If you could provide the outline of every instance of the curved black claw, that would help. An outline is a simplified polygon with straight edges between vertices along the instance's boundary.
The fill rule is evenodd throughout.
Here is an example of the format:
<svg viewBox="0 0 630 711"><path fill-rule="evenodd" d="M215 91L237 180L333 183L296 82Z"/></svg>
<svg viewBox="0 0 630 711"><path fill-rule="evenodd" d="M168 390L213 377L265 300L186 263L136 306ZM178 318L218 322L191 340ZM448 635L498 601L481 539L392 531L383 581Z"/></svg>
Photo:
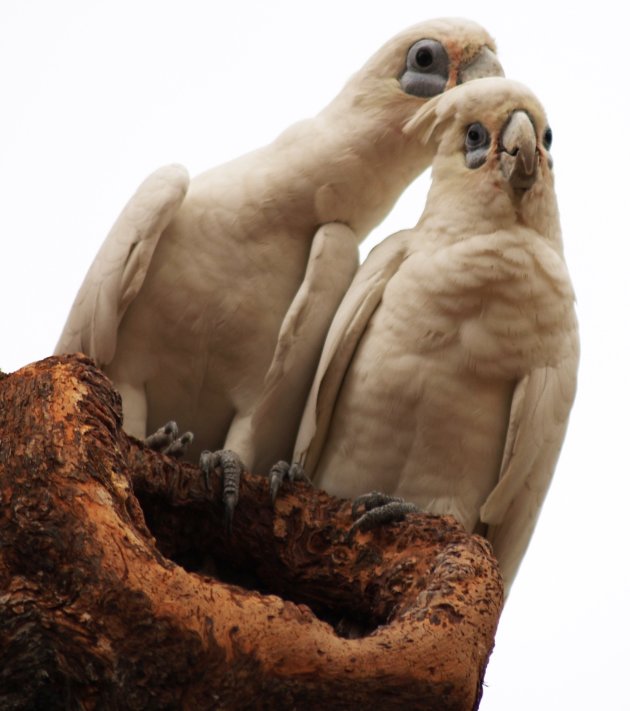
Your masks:
<svg viewBox="0 0 630 711"><path fill-rule="evenodd" d="M406 501L402 498L388 495L374 491L357 497L352 504L352 515L355 520L347 534L347 541L351 542L357 530L364 532L385 524L403 520L408 513L416 513L421 510L416 504ZM361 505L364 509L364 513L360 516L359 511Z"/></svg>
<svg viewBox="0 0 630 711"><path fill-rule="evenodd" d="M281 460L272 466L269 472L270 491L272 504L274 504L279 490L283 482L288 479L290 482L301 481L311 483L309 478L305 472L303 466L297 462L289 463Z"/></svg>
<svg viewBox="0 0 630 711"><path fill-rule="evenodd" d="M205 449L200 456L200 467L204 476L206 487L210 490L210 473L216 469L220 469L222 473L222 485L223 493L222 498L225 509L225 524L227 532L231 535L234 512L238 500L241 474L244 470L244 466L237 454L230 450L221 450L214 452Z"/></svg>
<svg viewBox="0 0 630 711"><path fill-rule="evenodd" d="M180 458L185 454L188 447L193 440L193 434L190 432L186 432L179 437L178 427L175 421L169 421L155 432L145 438L144 443L151 449L176 458Z"/></svg>

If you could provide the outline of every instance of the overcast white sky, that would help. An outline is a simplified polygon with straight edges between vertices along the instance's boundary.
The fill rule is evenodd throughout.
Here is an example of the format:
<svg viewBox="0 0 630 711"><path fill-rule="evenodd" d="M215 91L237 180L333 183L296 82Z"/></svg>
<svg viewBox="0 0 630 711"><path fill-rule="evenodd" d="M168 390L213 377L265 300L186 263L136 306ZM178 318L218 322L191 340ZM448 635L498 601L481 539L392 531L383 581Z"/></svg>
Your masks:
<svg viewBox="0 0 630 711"><path fill-rule="evenodd" d="M630 232L627 219L630 158L630 100L626 18L613 0L561 6L546 2L431 2L249 1L219 2L110 0L100 3L83 1L3 0L0 9L0 237L1 368L9 372L51 353L84 273L121 208L147 174L164 163L181 162L194 174L271 140L290 123L316 113L379 46L404 27L435 16L466 16L483 24L497 40L506 75L527 83L544 102L554 133L554 162L567 259L577 292L582 344L579 390L561 460L536 533L504 611L486 679L482 711L629 709L626 680L630 654L628 534L629 467L627 454L630 345L628 337ZM416 223L422 210L428 174L409 189L370 243Z"/></svg>

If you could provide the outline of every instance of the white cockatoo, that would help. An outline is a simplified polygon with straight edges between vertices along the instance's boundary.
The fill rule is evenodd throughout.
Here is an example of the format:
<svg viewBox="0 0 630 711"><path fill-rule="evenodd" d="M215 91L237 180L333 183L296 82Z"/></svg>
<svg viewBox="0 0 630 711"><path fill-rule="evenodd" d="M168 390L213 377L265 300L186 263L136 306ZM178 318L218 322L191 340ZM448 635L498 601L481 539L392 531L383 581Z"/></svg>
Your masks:
<svg viewBox="0 0 630 711"><path fill-rule="evenodd" d="M321 113L288 129L271 144L204 173L190 181L184 168L174 165L157 170L141 186L121 214L91 266L75 300L55 353L82 351L94 359L112 379L122 396L125 429L140 439L171 419L196 436L190 456L203 448L235 450L247 466L259 472L291 454L298 425L330 321L358 266L358 244L387 214L403 190L430 164L431 155L422 141L401 129L429 98L476 77L502 74L492 39L482 27L467 20L443 19L421 23L399 34L378 51Z"/></svg>
<svg viewBox="0 0 630 711"><path fill-rule="evenodd" d="M482 532L493 544L508 590L527 547L557 462L575 392L579 345L573 290L565 263L549 151L552 137L543 108L527 87L507 79L489 78L470 82L434 99L417 118L424 127L407 126L436 146L431 185L423 215L415 228L397 233L377 245L360 268L331 325L299 431L294 459L302 464L316 485L340 497L353 497L374 490L403 498L429 513L454 515L468 531Z"/></svg>

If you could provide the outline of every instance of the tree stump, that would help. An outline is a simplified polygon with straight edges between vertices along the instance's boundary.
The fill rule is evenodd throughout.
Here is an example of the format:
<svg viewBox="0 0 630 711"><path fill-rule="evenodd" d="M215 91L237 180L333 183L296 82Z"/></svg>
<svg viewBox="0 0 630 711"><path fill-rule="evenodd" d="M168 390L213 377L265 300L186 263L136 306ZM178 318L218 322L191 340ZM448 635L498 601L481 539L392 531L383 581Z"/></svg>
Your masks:
<svg viewBox="0 0 630 711"><path fill-rule="evenodd" d="M266 478L245 474L231 534L225 532L218 474L207 488L197 467L151 451L122 431L120 400L107 378L85 357L53 357L1 378L0 388L0 709L350 709L354 708L476 710L502 604L502 582L487 541L465 533L453 518L419 515L347 541L346 534L351 523L350 504L300 483L285 488L272 508ZM342 629L360 630L358 638L345 637Z"/></svg>

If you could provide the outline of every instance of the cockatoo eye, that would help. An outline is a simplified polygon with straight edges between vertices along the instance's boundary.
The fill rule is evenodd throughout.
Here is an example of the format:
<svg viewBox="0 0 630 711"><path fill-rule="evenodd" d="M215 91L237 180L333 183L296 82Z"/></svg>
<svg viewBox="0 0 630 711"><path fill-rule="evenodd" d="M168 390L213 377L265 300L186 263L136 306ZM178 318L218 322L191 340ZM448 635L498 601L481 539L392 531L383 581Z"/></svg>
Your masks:
<svg viewBox="0 0 630 711"><path fill-rule="evenodd" d="M547 127L543 134L543 145L546 150L549 150L552 144L553 134L551 128Z"/></svg>
<svg viewBox="0 0 630 711"><path fill-rule="evenodd" d="M490 135L487 129L480 123L476 122L466 127L465 148L466 154L465 158L467 167L473 169L480 167L486 160L490 143Z"/></svg>
<svg viewBox="0 0 630 711"><path fill-rule="evenodd" d="M489 141L489 134L485 127L479 123L473 123L468 127L466 135L466 146L467 150L474 150L488 145Z"/></svg>
<svg viewBox="0 0 630 711"><path fill-rule="evenodd" d="M433 63L434 59L432 50L428 47L422 47L417 50L415 57L415 62L418 68L422 70L428 69Z"/></svg>
<svg viewBox="0 0 630 711"><path fill-rule="evenodd" d="M444 91L449 75L449 56L443 45L437 40L426 38L417 41L408 50L405 69L400 79L402 89L407 93L420 97L432 97Z"/></svg>
<svg viewBox="0 0 630 711"><path fill-rule="evenodd" d="M408 52L407 61L407 69L423 72L437 73L443 76L448 76L448 70L449 60L447 52L443 45L439 41L432 39L421 39L412 45Z"/></svg>

